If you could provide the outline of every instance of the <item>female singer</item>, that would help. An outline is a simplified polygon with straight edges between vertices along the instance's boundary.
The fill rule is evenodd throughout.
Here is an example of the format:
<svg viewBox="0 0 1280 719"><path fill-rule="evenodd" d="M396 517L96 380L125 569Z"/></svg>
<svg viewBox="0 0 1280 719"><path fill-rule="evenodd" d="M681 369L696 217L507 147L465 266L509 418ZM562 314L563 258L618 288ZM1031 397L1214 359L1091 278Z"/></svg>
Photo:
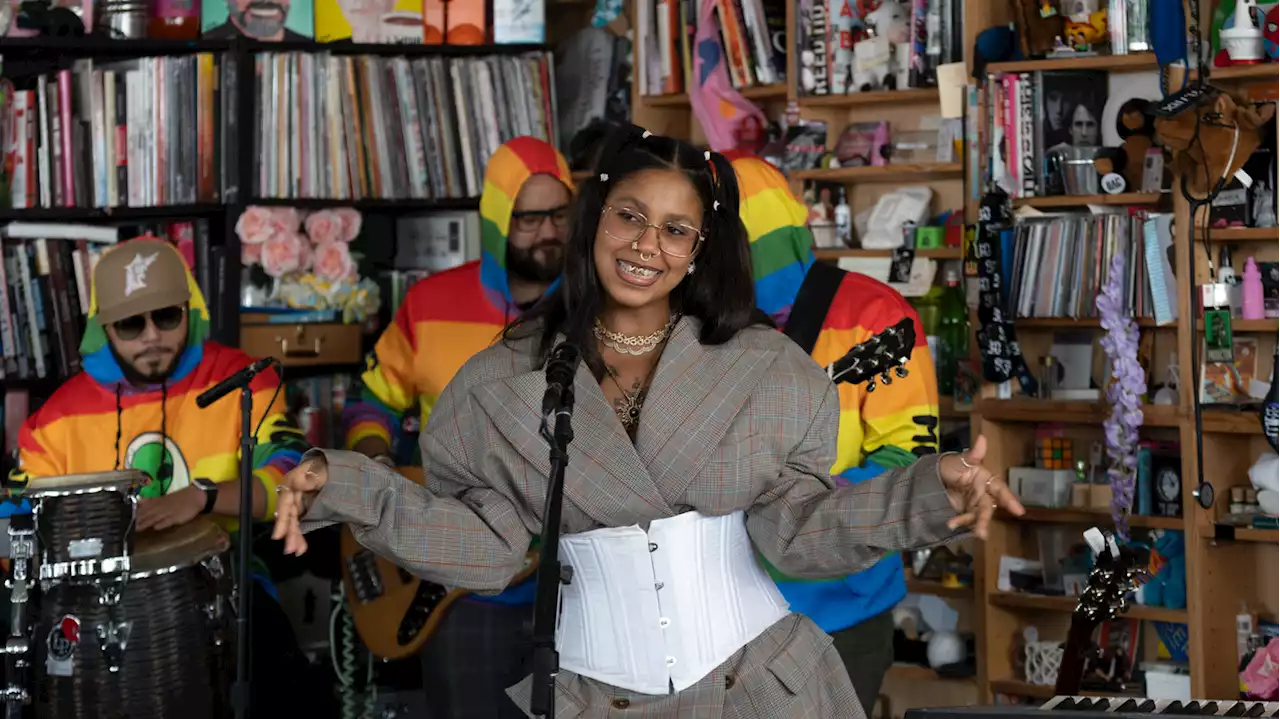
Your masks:
<svg viewBox="0 0 1280 719"><path fill-rule="evenodd" d="M550 460L539 429L547 357L565 339L581 349L562 521L561 560L572 569L572 581L562 586L556 717L598 717L627 708L647 717L865 717L832 640L804 616L792 614L751 547L790 576L825 578L852 574L890 553L951 542L969 529L982 538L994 509L1023 510L1005 484L982 466L984 439L964 454L935 455L854 486L835 488L827 472L835 459L838 395L826 374L795 344L754 312L752 276L734 172L723 156L632 128L610 139L594 177L581 188L560 286L509 328L502 341L472 358L446 388L420 438L428 487L416 486L383 466L351 451L317 450L284 480L274 534L293 554L305 551L304 531L335 522L347 522L362 545L432 582L482 592L499 592L521 569L530 542L539 535ZM508 691L519 707L529 707L529 678Z"/></svg>

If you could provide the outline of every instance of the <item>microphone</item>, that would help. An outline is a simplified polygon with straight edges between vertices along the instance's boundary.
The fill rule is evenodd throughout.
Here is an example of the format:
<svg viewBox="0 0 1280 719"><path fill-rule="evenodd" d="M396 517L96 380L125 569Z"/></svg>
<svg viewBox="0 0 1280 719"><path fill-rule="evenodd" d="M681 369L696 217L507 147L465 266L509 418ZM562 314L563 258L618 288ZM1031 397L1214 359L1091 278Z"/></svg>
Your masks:
<svg viewBox="0 0 1280 719"><path fill-rule="evenodd" d="M256 361L215 385L198 396L195 401L199 409L205 408L225 395L236 389L246 386L252 381L255 376L277 362L274 357L267 357Z"/></svg>
<svg viewBox="0 0 1280 719"><path fill-rule="evenodd" d="M577 368L581 358L577 348L568 342L563 342L553 350L546 366L546 376L547 386L542 405L542 413L544 417L551 414L557 410L566 391L572 388Z"/></svg>

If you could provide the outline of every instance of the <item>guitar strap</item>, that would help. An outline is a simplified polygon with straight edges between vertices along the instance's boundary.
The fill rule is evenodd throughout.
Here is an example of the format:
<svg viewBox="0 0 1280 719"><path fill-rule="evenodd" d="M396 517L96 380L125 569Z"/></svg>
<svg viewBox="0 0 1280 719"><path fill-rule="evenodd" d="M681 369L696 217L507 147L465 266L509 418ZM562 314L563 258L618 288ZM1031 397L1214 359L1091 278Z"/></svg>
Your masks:
<svg viewBox="0 0 1280 719"><path fill-rule="evenodd" d="M846 275L845 271L830 263L815 261L806 274L791 310L784 332L790 338L794 341L808 354L812 354L831 304Z"/></svg>
<svg viewBox="0 0 1280 719"><path fill-rule="evenodd" d="M1018 344L1013 324L1008 316L1003 302L1000 269L1000 232L1013 224L1007 195L997 188L983 197L979 210L980 215L972 252L978 263L979 297L978 319L980 326L976 333L983 364L982 369L983 378L989 382L1000 383L1014 378L1018 381L1025 395L1030 397L1039 396L1038 384L1031 374Z"/></svg>

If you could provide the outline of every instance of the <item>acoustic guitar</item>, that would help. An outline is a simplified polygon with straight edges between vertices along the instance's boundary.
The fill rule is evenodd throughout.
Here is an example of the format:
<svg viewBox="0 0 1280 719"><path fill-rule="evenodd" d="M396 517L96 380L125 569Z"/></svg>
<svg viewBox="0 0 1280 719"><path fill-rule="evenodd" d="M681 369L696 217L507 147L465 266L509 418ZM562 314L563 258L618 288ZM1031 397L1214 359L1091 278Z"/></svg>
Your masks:
<svg viewBox="0 0 1280 719"><path fill-rule="evenodd" d="M463 589L449 590L442 586L420 579L402 568L362 547L356 540L349 527L345 525L341 528L340 551L344 588L357 633L368 650L380 659L397 660L413 656L425 645L454 602L472 593ZM536 568L537 552L526 554L525 565L512 581L513 585L524 581ZM396 470L418 485L425 485L422 467L401 467Z"/></svg>
<svg viewBox="0 0 1280 719"><path fill-rule="evenodd" d="M419 578L358 544L347 525L341 528L340 553L345 592L358 635L372 654L387 661L415 655L430 638L454 602L470 594L468 590L446 588ZM907 374L905 366L915 342L914 325L908 317L851 349L825 369L835 383L868 384L868 390L874 390L877 377L884 386L892 383L891 372L902 378ZM523 568L512 581L512 585L522 582L536 570L538 553L532 550L526 556ZM397 471L419 485L425 484L421 467L400 467Z"/></svg>
<svg viewBox="0 0 1280 719"><path fill-rule="evenodd" d="M1091 640L1094 631L1102 622L1111 620L1128 609L1128 595L1136 590L1150 578L1143 553L1121 545L1112 533L1092 528L1084 533L1085 538L1096 557L1094 566L1090 573L1087 586L1080 596L1073 614L1056 682L1055 693L1059 696L1072 696L1079 695L1085 668L1089 660L1099 655Z"/></svg>

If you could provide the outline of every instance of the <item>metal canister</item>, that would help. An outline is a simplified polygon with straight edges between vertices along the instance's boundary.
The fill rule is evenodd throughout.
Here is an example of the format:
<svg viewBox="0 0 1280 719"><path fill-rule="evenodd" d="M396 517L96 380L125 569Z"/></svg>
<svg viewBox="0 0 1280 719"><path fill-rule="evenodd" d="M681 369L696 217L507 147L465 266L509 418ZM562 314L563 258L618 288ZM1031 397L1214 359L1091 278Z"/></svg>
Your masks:
<svg viewBox="0 0 1280 719"><path fill-rule="evenodd" d="M141 39L146 37L148 21L148 3L144 0L106 0L98 6L97 23L99 31L110 37L118 39Z"/></svg>

